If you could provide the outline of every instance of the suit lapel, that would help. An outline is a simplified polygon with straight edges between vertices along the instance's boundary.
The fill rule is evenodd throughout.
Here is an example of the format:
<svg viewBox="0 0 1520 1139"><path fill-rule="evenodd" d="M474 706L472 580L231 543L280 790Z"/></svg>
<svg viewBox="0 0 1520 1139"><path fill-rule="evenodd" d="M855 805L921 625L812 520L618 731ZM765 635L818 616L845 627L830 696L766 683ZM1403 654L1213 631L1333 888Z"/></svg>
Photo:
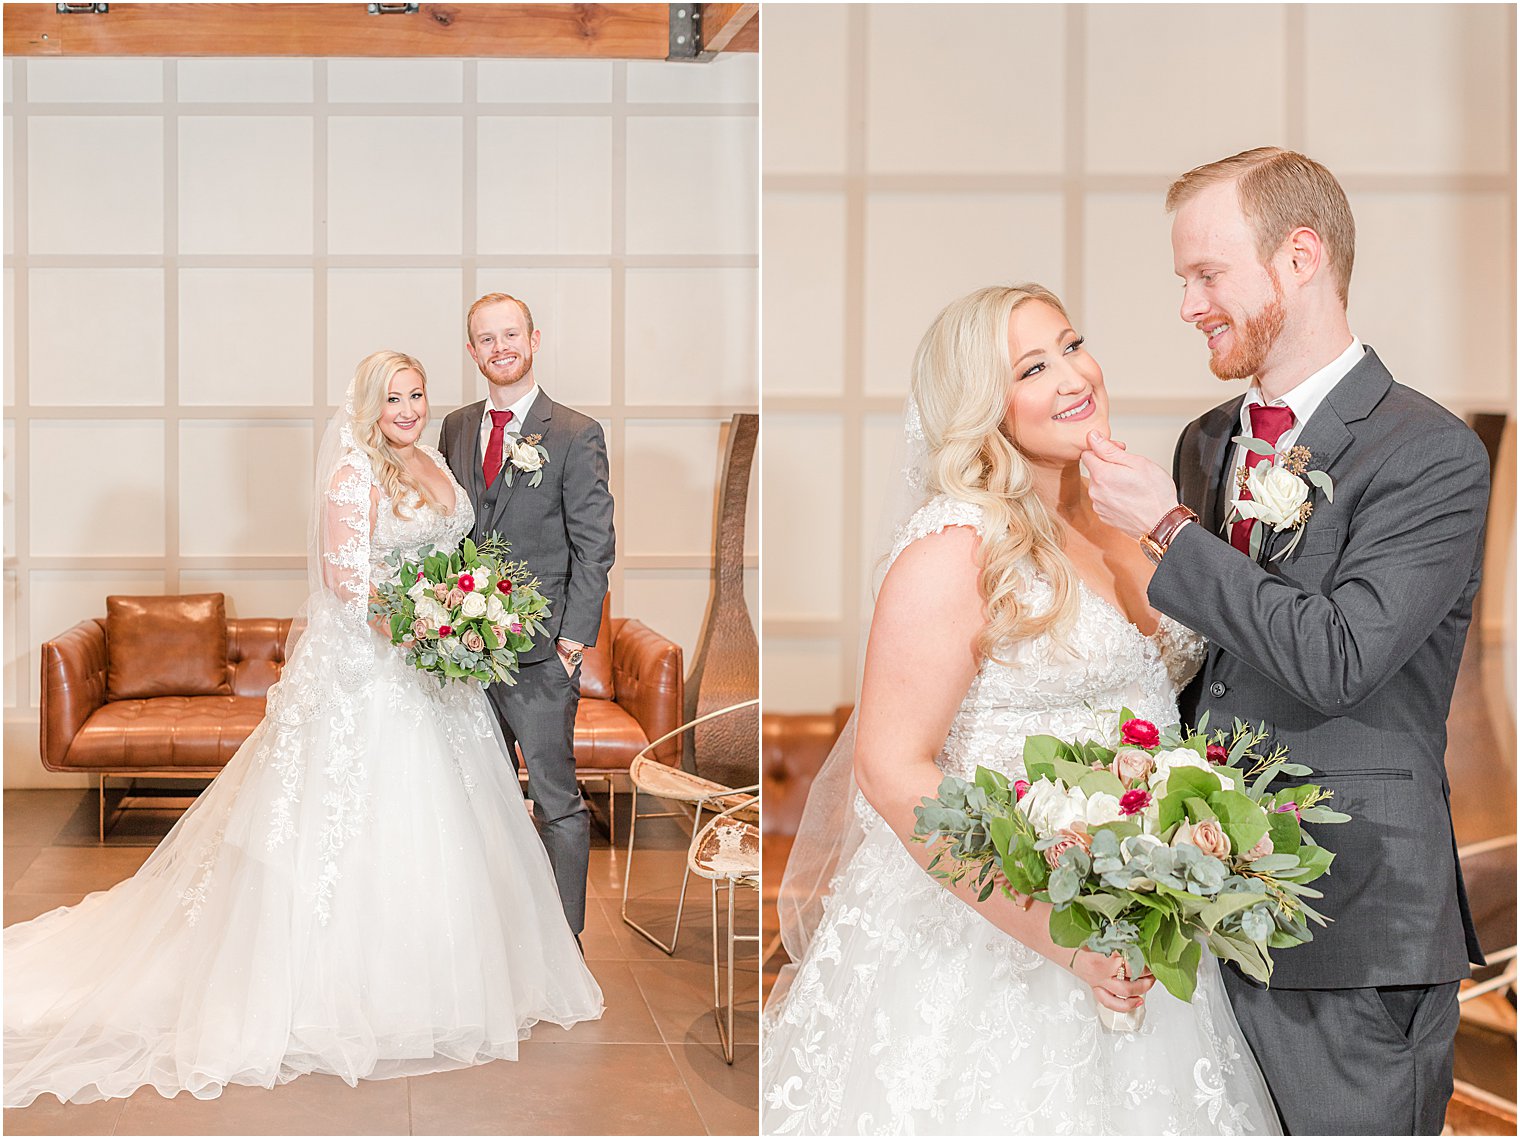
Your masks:
<svg viewBox="0 0 1520 1139"><path fill-rule="evenodd" d="M1310 450L1310 468L1332 474L1332 469L1355 438L1347 425L1364 419L1384 396L1392 383L1392 378L1370 347L1361 359L1327 394L1300 433L1295 443ZM1264 562L1283 544L1291 540L1291 532L1269 532L1262 543L1262 557ZM1324 493L1311 486L1311 495Z"/></svg>
<svg viewBox="0 0 1520 1139"><path fill-rule="evenodd" d="M507 465L504 461L503 473L499 475L495 487L495 496L490 509L491 529L503 532L503 520L507 506L514 495L532 476L524 472L514 470L512 485L505 485ZM552 416L553 403L541 387L523 422L519 435L524 436L535 434L547 436Z"/></svg>
<svg viewBox="0 0 1520 1139"><path fill-rule="evenodd" d="M1200 427L1200 449L1196 476L1200 484L1189 493L1184 490L1184 498L1202 503L1202 522L1211 532L1218 533L1225 517L1229 495L1230 457L1233 450L1232 439L1238 432L1239 410L1243 397L1209 413Z"/></svg>
<svg viewBox="0 0 1520 1139"><path fill-rule="evenodd" d="M485 401L480 401L465 408L466 413L458 417L459 423L451 454L458 456L465 470L455 472L456 478L466 487L476 511L477 521L482 516L485 493L482 470L482 458L480 450L480 422L484 412Z"/></svg>

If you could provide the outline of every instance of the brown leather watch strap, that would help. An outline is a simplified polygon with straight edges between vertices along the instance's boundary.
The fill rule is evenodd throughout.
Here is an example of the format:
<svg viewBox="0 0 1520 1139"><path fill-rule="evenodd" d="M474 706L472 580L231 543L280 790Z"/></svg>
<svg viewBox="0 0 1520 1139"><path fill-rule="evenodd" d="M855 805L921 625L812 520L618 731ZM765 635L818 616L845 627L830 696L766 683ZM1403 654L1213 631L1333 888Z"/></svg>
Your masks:
<svg viewBox="0 0 1520 1139"><path fill-rule="evenodd" d="M1188 522L1197 522L1198 515L1186 505L1178 505L1167 512L1151 531L1139 539L1141 545L1152 562L1158 564L1178 531Z"/></svg>

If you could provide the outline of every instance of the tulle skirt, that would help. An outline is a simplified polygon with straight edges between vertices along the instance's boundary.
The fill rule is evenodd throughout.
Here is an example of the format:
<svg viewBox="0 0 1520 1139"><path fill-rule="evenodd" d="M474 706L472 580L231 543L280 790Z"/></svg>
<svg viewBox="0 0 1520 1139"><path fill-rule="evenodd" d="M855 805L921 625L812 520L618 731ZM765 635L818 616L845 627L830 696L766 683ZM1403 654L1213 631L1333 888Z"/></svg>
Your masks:
<svg viewBox="0 0 1520 1139"><path fill-rule="evenodd" d="M371 675L337 681L316 652L297 653L270 699L270 714L132 879L4 931L4 1104L23 1107L44 1092L78 1103L129 1095L142 1086L211 1099L229 1082L269 1087L308 1072L332 1073L348 1081L426 1073L511 1057L538 1020L567 1026L602 1015L602 997L566 923L549 865L480 689L455 683L439 690L375 637Z"/></svg>
<svg viewBox="0 0 1520 1139"><path fill-rule="evenodd" d="M1072 975L1003 933L920 868L887 825L878 821L837 878L823 918L788 990L765 1009L761 1130L763 1134L1281 1134L1262 1076L1230 1010L1215 961L1205 956L1194 1001L1185 1005L1157 985L1148 996L1145 1022L1138 1033L1114 1034L1098 1026L1092 992Z"/></svg>

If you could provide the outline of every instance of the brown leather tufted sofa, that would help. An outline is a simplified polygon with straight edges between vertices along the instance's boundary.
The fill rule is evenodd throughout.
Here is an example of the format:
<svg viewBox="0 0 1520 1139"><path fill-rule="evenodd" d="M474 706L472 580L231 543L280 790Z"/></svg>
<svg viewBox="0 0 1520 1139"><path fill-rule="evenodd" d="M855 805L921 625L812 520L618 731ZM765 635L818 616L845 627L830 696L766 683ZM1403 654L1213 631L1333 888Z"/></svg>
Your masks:
<svg viewBox="0 0 1520 1139"><path fill-rule="evenodd" d="M266 691L280 677L290 619L225 618L226 682L215 694L184 695L171 692L123 699L110 699L108 676L111 660L106 618L83 621L42 646L41 687L41 760L47 771L87 773L101 778L101 839L105 833L105 778L110 777L164 777L207 776L217 774L264 716ZM642 747L680 724L683 701L682 650L678 645L631 618L612 618L606 601L596 647L585 652L575 736L578 775L612 785ZM673 741L654 753L662 763L679 763L679 741ZM196 599L151 599L156 603L192 602Z"/></svg>

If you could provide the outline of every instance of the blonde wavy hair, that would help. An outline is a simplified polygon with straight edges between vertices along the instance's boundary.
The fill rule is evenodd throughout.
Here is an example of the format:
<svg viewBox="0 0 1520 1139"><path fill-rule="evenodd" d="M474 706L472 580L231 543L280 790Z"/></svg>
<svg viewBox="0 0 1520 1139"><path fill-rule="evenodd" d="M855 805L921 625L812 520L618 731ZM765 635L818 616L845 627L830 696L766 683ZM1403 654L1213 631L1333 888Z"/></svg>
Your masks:
<svg viewBox="0 0 1520 1139"><path fill-rule="evenodd" d="M976 642L979 654L995 660L998 646L1047 633L1064 646L1079 608L1078 578L1063 550L1061 523L1034 492L1031 468L1005 429L1014 374L1009 348L1009 321L1016 307L1035 301L1046 303L1070 319L1058 296L1036 283L982 288L946 306L925 334L915 354L911 381L929 453L928 490L980 506L984 522L981 544L979 587L988 619ZM1050 583L1054 596L1050 609L1034 614L1018 598L1023 560Z"/></svg>
<svg viewBox="0 0 1520 1139"><path fill-rule="evenodd" d="M426 391L427 377L422 364L412 356L392 350L380 350L364 358L356 368L353 386L353 433L357 447L369 460L376 480L392 503L392 510L397 518L410 518L409 510L403 511L403 504L413 507L425 504L441 510L442 504L434 500L425 487L412 477L381 429L380 421L392 379L401 371L410 370L419 373Z"/></svg>

